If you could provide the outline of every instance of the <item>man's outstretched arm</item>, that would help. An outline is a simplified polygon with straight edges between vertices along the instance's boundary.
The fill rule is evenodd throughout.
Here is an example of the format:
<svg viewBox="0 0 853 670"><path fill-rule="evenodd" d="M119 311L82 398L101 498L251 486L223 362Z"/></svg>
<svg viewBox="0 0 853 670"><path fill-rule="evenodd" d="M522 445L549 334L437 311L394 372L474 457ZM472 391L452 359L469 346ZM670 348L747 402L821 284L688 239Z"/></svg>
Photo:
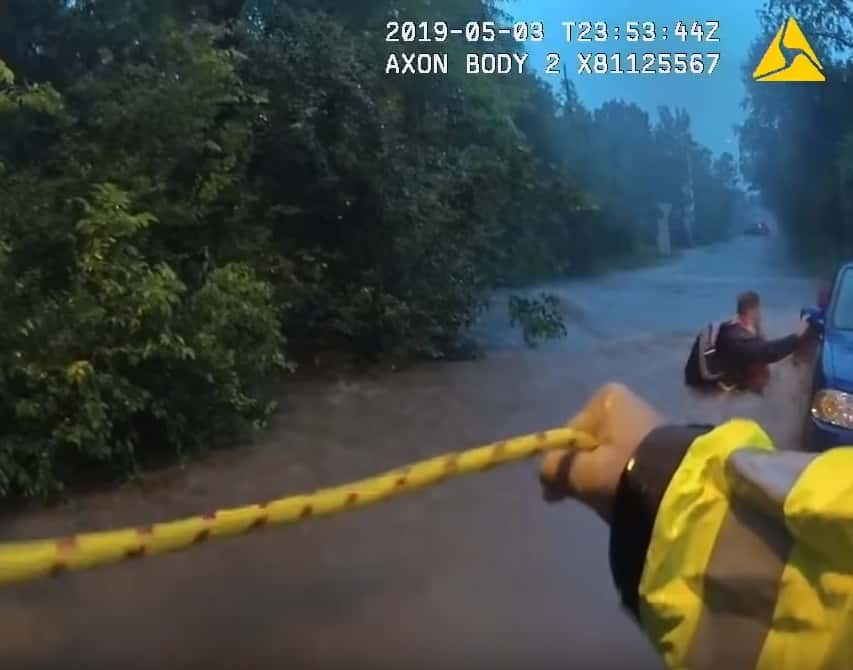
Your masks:
<svg viewBox="0 0 853 670"><path fill-rule="evenodd" d="M727 349L734 358L745 365L758 364L772 364L784 359L795 352L801 343L801 336L796 333L789 336L773 340L764 340L759 337L745 338L731 338L727 344Z"/></svg>
<svg viewBox="0 0 853 670"><path fill-rule="evenodd" d="M760 336L756 337L728 337L725 343L725 348L730 356L743 365L770 364L780 361L792 354L799 348L808 334L812 332L808 321L801 320L800 327L798 332L782 338L771 340L767 340Z"/></svg>

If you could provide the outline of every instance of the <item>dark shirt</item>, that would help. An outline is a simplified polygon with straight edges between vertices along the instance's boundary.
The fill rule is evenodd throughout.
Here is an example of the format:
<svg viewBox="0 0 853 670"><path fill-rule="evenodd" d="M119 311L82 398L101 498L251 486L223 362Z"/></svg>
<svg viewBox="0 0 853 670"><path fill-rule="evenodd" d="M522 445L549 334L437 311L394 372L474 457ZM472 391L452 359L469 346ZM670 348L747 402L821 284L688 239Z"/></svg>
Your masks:
<svg viewBox="0 0 853 670"><path fill-rule="evenodd" d="M722 370L724 383L741 388L748 388L752 386L751 379L754 373L769 364L777 362L794 353L800 342L800 337L795 334L775 340L767 340L752 332L736 321L732 321L721 325L716 343L717 354Z"/></svg>
<svg viewBox="0 0 853 670"><path fill-rule="evenodd" d="M711 430L712 426L665 426L652 431L640 445L622 475L615 497L612 511L609 555L612 574L624 606L638 619L639 587L654 524L662 498L670 481L680 464L687 450L696 438Z"/></svg>

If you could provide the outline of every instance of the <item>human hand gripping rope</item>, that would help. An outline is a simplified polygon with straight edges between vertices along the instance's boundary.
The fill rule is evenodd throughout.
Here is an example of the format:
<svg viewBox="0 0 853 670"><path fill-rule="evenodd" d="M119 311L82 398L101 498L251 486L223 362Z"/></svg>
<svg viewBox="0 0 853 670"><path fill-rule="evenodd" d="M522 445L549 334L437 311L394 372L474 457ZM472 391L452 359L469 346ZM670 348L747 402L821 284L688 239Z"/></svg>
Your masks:
<svg viewBox="0 0 853 670"><path fill-rule="evenodd" d="M309 519L329 516L439 484L451 478L484 471L493 467L525 459L549 451L578 449L590 450L599 445L589 433L574 428L564 427L493 443L466 451L447 454L418 462L377 476L307 494L287 497L259 504L220 510L200 516L126 529L88 533L36 541L0 544L0 585L36 580L68 571L81 571L130 559L181 551L211 539L242 535L264 526L292 524Z"/></svg>

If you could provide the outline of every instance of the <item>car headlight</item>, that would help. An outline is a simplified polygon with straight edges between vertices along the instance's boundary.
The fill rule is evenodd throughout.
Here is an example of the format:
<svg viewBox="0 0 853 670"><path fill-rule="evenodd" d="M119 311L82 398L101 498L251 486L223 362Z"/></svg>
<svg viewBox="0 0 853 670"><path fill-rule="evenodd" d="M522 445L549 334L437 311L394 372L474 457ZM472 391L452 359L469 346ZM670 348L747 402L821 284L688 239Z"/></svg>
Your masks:
<svg viewBox="0 0 853 670"><path fill-rule="evenodd" d="M814 396L812 403L811 413L814 418L843 428L853 429L853 395L835 390L825 389L817 392Z"/></svg>

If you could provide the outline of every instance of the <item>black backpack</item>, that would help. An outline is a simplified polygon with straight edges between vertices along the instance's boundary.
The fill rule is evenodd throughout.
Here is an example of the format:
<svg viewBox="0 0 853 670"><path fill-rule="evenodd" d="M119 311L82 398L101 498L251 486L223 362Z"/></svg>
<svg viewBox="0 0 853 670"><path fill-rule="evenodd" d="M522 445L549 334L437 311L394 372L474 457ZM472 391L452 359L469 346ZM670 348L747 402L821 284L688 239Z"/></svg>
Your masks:
<svg viewBox="0 0 853 670"><path fill-rule="evenodd" d="M685 381L687 385L697 387L708 387L718 384L723 378L723 367L717 352L716 342L722 323L711 323L702 329L695 339L689 358L685 367Z"/></svg>

